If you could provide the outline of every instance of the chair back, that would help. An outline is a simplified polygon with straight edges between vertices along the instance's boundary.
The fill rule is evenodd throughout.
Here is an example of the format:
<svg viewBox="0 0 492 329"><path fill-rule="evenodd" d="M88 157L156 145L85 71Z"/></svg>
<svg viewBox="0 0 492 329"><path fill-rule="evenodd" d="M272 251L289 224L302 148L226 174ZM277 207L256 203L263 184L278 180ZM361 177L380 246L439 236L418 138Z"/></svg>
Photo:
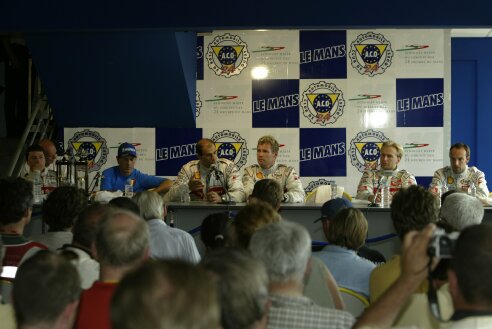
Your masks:
<svg viewBox="0 0 492 329"><path fill-rule="evenodd" d="M369 306L369 302L367 298L362 295L361 294L347 288L339 287L340 292L345 305L345 310L347 311L356 317L360 316L364 311L367 306Z"/></svg>

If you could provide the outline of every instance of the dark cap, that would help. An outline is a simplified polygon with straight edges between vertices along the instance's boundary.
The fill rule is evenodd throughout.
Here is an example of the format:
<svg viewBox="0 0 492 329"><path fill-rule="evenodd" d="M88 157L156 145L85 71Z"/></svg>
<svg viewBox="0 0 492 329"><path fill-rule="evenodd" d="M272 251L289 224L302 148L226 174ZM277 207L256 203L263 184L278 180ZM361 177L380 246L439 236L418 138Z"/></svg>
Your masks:
<svg viewBox="0 0 492 329"><path fill-rule="evenodd" d="M343 209L353 207L352 203L348 200L344 198L335 198L324 203L321 209L321 217L315 220L314 222L317 222L323 219L333 219L339 211Z"/></svg>
<svg viewBox="0 0 492 329"><path fill-rule="evenodd" d="M122 143L118 148L117 158L118 157L122 157L131 156L136 157L137 155L136 149L135 148L132 144L125 142L126 143Z"/></svg>

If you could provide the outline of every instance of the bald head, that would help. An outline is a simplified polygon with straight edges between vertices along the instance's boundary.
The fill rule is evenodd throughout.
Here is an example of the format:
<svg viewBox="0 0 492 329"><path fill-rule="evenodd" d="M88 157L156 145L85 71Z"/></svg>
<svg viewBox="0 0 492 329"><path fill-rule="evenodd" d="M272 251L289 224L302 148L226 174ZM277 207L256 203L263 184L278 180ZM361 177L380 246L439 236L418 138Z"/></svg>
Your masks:
<svg viewBox="0 0 492 329"><path fill-rule="evenodd" d="M45 156L45 165L48 166L53 163L56 159L57 151L56 146L51 140L47 139L41 139L38 144L43 148L43 152Z"/></svg>

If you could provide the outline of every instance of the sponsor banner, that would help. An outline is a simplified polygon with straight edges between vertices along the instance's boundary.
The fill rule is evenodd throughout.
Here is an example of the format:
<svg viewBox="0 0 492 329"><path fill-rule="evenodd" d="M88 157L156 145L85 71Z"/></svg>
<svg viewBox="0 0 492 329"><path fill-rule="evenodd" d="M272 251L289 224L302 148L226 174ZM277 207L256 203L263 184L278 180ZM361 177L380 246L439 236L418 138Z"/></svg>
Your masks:
<svg viewBox="0 0 492 329"><path fill-rule="evenodd" d="M252 124L253 128L264 127L299 127L299 80L295 79L287 80L252 80Z"/></svg>
<svg viewBox="0 0 492 329"><path fill-rule="evenodd" d="M346 155L347 148L346 141L346 128L300 128L300 176L314 177L321 176L346 176Z"/></svg>
<svg viewBox="0 0 492 329"><path fill-rule="evenodd" d="M234 162L241 172L248 160L248 155L250 152L249 147L250 147L247 141L248 129L225 129L221 130L211 129L203 129L203 136L211 139L215 142L218 158L224 158Z"/></svg>
<svg viewBox="0 0 492 329"><path fill-rule="evenodd" d="M396 79L396 99L397 127L443 127L444 95L444 79L440 78L433 79L429 78L427 79Z"/></svg>
<svg viewBox="0 0 492 329"><path fill-rule="evenodd" d="M205 80L218 79L236 80L241 77L249 78L246 68L249 64L250 56L249 44L245 40L245 32L241 31L231 31L227 32L219 31L204 36L204 53L205 57L204 62L205 69L204 76Z"/></svg>
<svg viewBox="0 0 492 329"><path fill-rule="evenodd" d="M196 160L196 142L202 138L202 129L168 128L157 128L155 137L156 141L155 157L156 167L156 174L160 176L176 176L183 165L192 160Z"/></svg>
<svg viewBox="0 0 492 329"><path fill-rule="evenodd" d="M346 80L300 80L300 107L301 127L336 127L345 126L349 121L345 120L346 106Z"/></svg>
<svg viewBox="0 0 492 329"><path fill-rule="evenodd" d="M392 128L396 126L396 119L395 100L396 98L394 80L382 78L378 83L366 79L362 80L359 79L350 81L345 95L345 110L346 114L342 119L345 125L356 129L363 130L373 128L381 129L382 128Z"/></svg>
<svg viewBox="0 0 492 329"><path fill-rule="evenodd" d="M203 80L204 78L204 37L199 35L198 37L197 35L197 47L196 45L197 57L196 80Z"/></svg>
<svg viewBox="0 0 492 329"><path fill-rule="evenodd" d="M133 144L136 148L138 157L135 167L144 173L155 174L155 128L85 128L64 128L65 145L65 149L71 148L76 152L86 150L90 154L89 159L93 158L91 168L92 175L97 171L102 171L107 168L117 165L116 157L118 148L121 143L128 142Z"/></svg>
<svg viewBox="0 0 492 329"><path fill-rule="evenodd" d="M299 79L299 42L298 40L299 32L295 30L273 30L271 31L252 31L247 33L247 39L250 52L249 64L246 69L248 72L248 76L252 79Z"/></svg>
<svg viewBox="0 0 492 329"><path fill-rule="evenodd" d="M414 30L398 30L398 36L395 40L394 44L395 60L395 65L397 72L397 77L414 78L427 78L440 77L444 76L445 58L444 52L445 46L449 49L449 35L445 38L447 31L439 29L426 29L424 33L418 33Z"/></svg>
<svg viewBox="0 0 492 329"><path fill-rule="evenodd" d="M196 126L200 128L211 127L209 128L225 127L251 127L251 82L242 80L232 84L229 80L223 80L212 83L207 83L204 81L197 82L197 90L200 96L200 102L201 106L197 112Z"/></svg>
<svg viewBox="0 0 492 329"><path fill-rule="evenodd" d="M345 79L347 76L347 58L346 31L328 31L299 31L299 37L300 79Z"/></svg>

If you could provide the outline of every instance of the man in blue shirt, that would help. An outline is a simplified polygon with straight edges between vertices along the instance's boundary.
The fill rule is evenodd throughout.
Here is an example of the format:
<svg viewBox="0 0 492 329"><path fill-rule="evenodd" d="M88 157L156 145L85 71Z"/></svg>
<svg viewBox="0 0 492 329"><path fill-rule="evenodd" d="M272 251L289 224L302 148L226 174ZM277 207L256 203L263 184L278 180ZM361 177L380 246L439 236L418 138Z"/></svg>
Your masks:
<svg viewBox="0 0 492 329"><path fill-rule="evenodd" d="M173 183L171 180L142 173L134 168L137 158L137 153L135 147L129 143L122 143L118 149L117 159L118 165L107 169L103 171L102 175L101 190L105 190L114 191L119 190L124 191L127 184L133 185L133 192L139 192L145 190L154 188L154 192L167 192Z"/></svg>

